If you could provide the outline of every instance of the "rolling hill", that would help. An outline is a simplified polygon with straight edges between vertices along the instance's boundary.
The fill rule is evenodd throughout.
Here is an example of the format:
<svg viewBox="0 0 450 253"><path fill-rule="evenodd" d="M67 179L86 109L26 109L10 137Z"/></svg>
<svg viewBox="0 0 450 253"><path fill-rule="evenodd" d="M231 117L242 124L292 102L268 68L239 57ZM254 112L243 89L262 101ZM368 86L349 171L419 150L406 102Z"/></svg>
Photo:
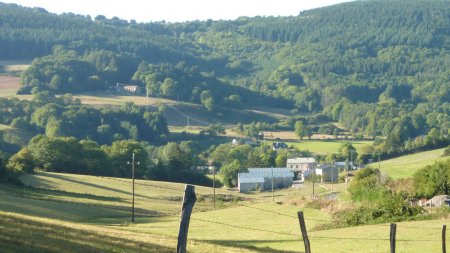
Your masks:
<svg viewBox="0 0 450 253"><path fill-rule="evenodd" d="M428 151L407 155L383 161L380 162L381 171L391 177L395 179L400 178L405 178L412 177L416 171L434 163L434 162L449 159L448 157L442 157L444 149L438 149L434 150ZM379 166L377 161L370 165L377 168Z"/></svg>

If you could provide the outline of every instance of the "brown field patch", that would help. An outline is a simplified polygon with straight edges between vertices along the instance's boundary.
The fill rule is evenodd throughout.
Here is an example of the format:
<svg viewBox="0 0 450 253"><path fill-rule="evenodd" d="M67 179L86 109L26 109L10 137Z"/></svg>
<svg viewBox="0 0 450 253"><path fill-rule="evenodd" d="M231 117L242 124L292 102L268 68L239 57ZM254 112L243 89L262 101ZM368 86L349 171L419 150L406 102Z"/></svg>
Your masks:
<svg viewBox="0 0 450 253"><path fill-rule="evenodd" d="M20 84L20 79L19 77L5 76L0 76L0 89L6 89L19 88Z"/></svg>

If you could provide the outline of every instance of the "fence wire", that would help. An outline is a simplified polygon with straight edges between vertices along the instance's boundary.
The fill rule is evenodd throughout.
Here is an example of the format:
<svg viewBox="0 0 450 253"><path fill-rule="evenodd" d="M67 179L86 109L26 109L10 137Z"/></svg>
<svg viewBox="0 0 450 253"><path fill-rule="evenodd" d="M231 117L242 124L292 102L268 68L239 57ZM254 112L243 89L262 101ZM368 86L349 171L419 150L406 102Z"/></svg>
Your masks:
<svg viewBox="0 0 450 253"><path fill-rule="evenodd" d="M214 221L197 218L190 218L194 220L219 225L252 231L255 231L269 233L293 237L301 239L303 235L276 231L242 226L218 221ZM52 199L43 199L37 198L38 200L60 203L72 204L77 205L109 209L121 211L129 211L128 207L112 206L108 206L96 204L84 203L64 200ZM354 240L377 241L389 241L389 238L357 237L319 236L313 235L307 237L311 239L324 240ZM179 211L172 213L164 214L153 211L140 208L134 211L136 214L145 215L149 215L152 217L179 217ZM298 220L298 217L284 213L253 206L251 206L235 202L236 205L247 208L263 212L290 218ZM146 183L135 182L135 185L158 188L164 191L173 192L184 193L184 189L179 189L171 187ZM423 227L403 225L399 224L396 228L401 228L419 230L436 230L434 231L442 230L442 227ZM399 242L441 242L441 240L425 239L395 239ZM116 181L133 184L130 180L107 177L104 178ZM32 197L21 194L13 194L5 192L6 194L22 198L37 199ZM330 220L310 218L305 218L305 220L320 222L330 222ZM389 224L368 224L368 226L372 226L389 227ZM201 194L197 193L198 196L211 197L210 195ZM253 198L252 200L263 200L261 199ZM240 197L242 196L229 195L235 197ZM93 219L92 218L87 219L85 220Z"/></svg>

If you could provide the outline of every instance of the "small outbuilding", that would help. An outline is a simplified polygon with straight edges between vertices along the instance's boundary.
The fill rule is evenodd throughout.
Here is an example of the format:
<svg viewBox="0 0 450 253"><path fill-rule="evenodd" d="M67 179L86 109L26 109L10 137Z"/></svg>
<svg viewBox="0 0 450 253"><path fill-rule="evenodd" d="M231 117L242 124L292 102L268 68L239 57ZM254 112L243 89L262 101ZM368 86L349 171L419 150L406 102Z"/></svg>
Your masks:
<svg viewBox="0 0 450 253"><path fill-rule="evenodd" d="M315 168L316 175L321 176L321 182L333 182L337 181L339 173L339 171L337 167L336 166L328 165L318 165L316 169Z"/></svg>

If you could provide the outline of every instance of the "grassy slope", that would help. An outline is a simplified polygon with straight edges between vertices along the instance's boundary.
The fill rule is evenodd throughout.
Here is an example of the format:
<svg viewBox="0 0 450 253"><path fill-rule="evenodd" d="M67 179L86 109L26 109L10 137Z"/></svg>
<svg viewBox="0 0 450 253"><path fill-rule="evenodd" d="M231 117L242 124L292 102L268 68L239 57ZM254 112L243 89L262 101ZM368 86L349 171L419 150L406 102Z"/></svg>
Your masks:
<svg viewBox="0 0 450 253"><path fill-rule="evenodd" d="M435 150L429 151L408 155L380 162L381 170L388 175L393 178L403 178L412 177L413 174L420 169L432 164L437 161L442 160L448 159L448 157L440 157L443 153L444 149L439 149ZM373 163L373 167L378 167L378 163L377 162Z"/></svg>
<svg viewBox="0 0 450 253"><path fill-rule="evenodd" d="M183 188L183 184L138 180L136 202L139 213L135 225L129 225L129 206L130 180L52 173L23 176L23 181L30 185L44 189L19 188L2 184L0 188L0 246L14 253L20 247L21 252L42 252L48 249L48 245L57 252L118 252L123 251L134 252L141 248L151 252L150 247L158 252L173 252L179 224L179 210ZM206 187L195 187L199 197L190 225L188 249L192 252L240 252L234 246L253 252L298 252L303 250L296 213L301 207L294 205L271 203L271 193L253 194L246 197L258 199L234 204L218 202L219 209L213 211L211 202L203 197L211 193L211 189ZM378 225L319 231L309 231L314 252L371 252L383 252L389 249L389 225ZM401 223L398 229L398 238L402 240L439 240L441 224L448 224L447 220ZM424 247L430 252L437 252L440 246L438 242L423 241L398 241L398 252L424 252ZM292 189L275 192L276 201L289 203L311 193L310 185L306 185L306 189L299 191ZM318 210L305 208L306 223L309 229L330 219L329 215ZM407 228L403 226L436 228L428 230ZM229 193L217 188L218 193L238 195L238 193ZM27 215L57 219L32 218ZM61 250L64 244L72 246ZM341 190L343 184L334 187ZM343 237L356 239L332 239ZM384 240L367 240L370 238ZM325 192L320 186L319 191Z"/></svg>
<svg viewBox="0 0 450 253"><path fill-rule="evenodd" d="M0 211L0 245L3 253L28 252L62 252L60 253L76 252L172 252L176 251L176 238L138 233L111 228L79 224L67 222L10 213ZM189 240L187 247L192 252L256 252L227 247L223 247L207 243Z"/></svg>

